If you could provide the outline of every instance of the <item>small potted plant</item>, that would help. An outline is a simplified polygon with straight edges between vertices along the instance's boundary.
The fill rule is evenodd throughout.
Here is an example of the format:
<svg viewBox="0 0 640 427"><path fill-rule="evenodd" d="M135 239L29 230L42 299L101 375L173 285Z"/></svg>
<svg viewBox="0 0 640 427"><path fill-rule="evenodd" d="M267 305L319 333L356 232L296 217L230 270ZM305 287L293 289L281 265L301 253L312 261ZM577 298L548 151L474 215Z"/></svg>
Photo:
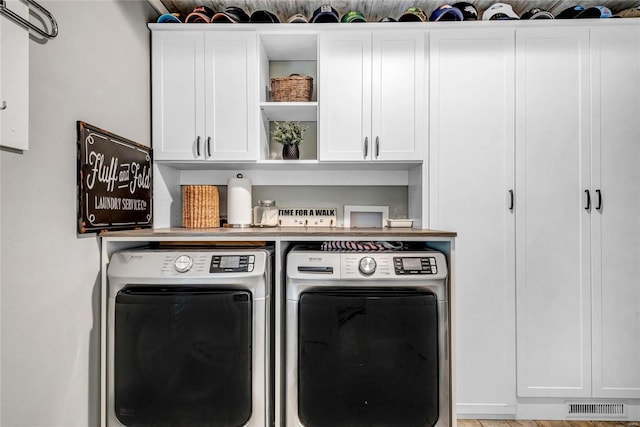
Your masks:
<svg viewBox="0 0 640 427"><path fill-rule="evenodd" d="M307 129L306 127L297 122L288 121L282 122L275 121L272 136L273 141L283 145L282 155L283 159L299 159L299 149L298 145L304 140L304 134Z"/></svg>

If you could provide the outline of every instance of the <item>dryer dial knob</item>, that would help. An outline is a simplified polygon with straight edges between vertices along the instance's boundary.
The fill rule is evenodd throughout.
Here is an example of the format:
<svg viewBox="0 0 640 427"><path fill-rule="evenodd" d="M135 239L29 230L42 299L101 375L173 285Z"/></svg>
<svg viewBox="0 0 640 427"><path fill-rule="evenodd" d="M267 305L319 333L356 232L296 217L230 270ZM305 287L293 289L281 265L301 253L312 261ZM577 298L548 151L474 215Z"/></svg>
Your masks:
<svg viewBox="0 0 640 427"><path fill-rule="evenodd" d="M375 271L377 266L376 262L373 257L364 257L360 259L359 264L359 271L364 275L368 275L366 276L372 275Z"/></svg>
<svg viewBox="0 0 640 427"><path fill-rule="evenodd" d="M175 261L174 262L174 267L176 271L180 273L184 273L188 271L192 268L193 265L193 261L191 257L187 255L182 255L178 257L177 257Z"/></svg>

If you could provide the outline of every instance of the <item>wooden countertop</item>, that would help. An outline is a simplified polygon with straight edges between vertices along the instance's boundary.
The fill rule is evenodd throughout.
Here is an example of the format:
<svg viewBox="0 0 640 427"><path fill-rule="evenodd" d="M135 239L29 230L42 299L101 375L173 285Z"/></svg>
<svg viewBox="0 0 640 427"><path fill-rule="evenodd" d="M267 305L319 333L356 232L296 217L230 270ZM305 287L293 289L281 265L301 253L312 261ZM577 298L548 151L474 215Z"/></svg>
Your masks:
<svg viewBox="0 0 640 427"><path fill-rule="evenodd" d="M178 228L146 229L123 231L112 231L102 232L99 236L104 238L131 239L150 239L154 240L177 239L184 238L202 240L209 238L225 240L231 239L248 240L264 239L268 240L275 239L300 240L307 238L318 238L342 240L356 239L376 240L391 239L396 240L404 238L418 239L425 238L449 238L456 237L457 232L424 229L404 228L349 228L335 227L331 228L319 227L286 227L258 228L248 227L246 228L216 228L198 229Z"/></svg>

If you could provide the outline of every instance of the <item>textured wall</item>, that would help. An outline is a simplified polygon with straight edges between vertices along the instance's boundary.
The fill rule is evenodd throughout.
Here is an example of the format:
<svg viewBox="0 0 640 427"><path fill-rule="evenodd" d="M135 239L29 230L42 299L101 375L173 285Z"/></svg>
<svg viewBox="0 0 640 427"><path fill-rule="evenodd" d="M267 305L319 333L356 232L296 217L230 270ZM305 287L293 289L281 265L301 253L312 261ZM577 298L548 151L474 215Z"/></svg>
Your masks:
<svg viewBox="0 0 640 427"><path fill-rule="evenodd" d="M99 412L99 275L100 263L99 240L95 235L76 236L76 120L82 120L146 145L150 144L150 109L149 34L146 25L154 10L144 1L66 1L46 1L45 7L57 18L60 29L58 37L44 44L29 42L30 56L30 150L23 153L0 151L0 204L2 211L0 226L0 367L1 373L0 426L47 426L82 427L98 425Z"/></svg>

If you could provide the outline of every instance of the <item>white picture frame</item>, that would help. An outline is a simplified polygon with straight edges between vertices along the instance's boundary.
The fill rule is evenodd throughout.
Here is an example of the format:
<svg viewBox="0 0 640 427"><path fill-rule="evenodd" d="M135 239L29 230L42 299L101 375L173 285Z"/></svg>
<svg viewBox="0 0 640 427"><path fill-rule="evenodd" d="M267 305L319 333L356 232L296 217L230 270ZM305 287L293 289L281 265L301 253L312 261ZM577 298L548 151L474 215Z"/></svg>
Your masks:
<svg viewBox="0 0 640 427"><path fill-rule="evenodd" d="M389 206L372 206L350 205L344 205L344 213L343 226L346 228L383 228L385 225L389 216Z"/></svg>

